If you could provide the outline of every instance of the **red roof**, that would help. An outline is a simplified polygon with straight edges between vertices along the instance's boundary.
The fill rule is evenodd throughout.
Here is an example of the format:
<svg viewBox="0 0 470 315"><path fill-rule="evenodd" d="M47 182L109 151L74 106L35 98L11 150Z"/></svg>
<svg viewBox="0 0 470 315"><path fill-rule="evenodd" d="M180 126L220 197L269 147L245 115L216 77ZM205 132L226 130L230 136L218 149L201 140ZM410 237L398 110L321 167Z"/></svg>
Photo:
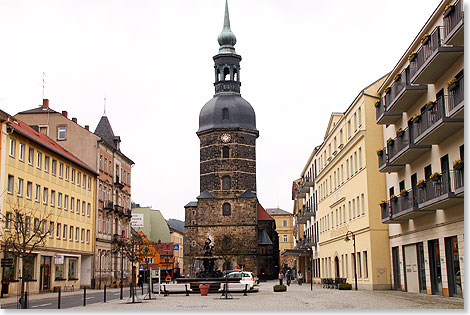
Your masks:
<svg viewBox="0 0 470 315"><path fill-rule="evenodd" d="M274 218L268 214L266 210L262 207L260 203L258 203L257 206L257 211L258 221L270 221L270 220L274 221Z"/></svg>
<svg viewBox="0 0 470 315"><path fill-rule="evenodd" d="M76 157L53 140L45 135L36 131L31 127L27 124L20 120L16 120L7 124L13 128L16 132L33 141L52 151L76 164L81 167L86 169L94 174L97 174L95 170Z"/></svg>

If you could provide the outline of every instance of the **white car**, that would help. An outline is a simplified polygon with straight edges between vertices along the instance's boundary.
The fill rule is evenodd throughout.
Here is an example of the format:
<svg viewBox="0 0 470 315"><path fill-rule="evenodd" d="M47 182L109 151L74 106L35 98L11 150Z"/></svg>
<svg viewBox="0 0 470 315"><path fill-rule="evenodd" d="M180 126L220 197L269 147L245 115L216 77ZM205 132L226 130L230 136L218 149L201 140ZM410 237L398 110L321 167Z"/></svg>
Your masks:
<svg viewBox="0 0 470 315"><path fill-rule="evenodd" d="M228 274L228 278L241 278L240 283L245 284L245 283L250 285L250 289L257 284L257 280L253 273L252 272L244 271L235 271Z"/></svg>

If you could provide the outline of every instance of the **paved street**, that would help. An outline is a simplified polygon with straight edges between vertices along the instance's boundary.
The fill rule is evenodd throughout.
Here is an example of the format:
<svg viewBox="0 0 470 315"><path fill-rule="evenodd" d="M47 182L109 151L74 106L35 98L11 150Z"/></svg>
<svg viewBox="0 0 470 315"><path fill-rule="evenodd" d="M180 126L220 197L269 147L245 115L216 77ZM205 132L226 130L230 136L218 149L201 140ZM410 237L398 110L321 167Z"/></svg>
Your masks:
<svg viewBox="0 0 470 315"><path fill-rule="evenodd" d="M324 289L319 285L315 285L312 292L309 285L301 285L293 284L289 287L287 292L279 293L273 293L272 286L277 282L269 281L260 284L260 289L258 293L252 293L245 297L242 293L232 293L233 299L220 299L220 294L211 294L205 297L195 293L188 297L183 294L174 294L167 297L160 296L150 301L146 300L138 304L126 304L127 299L121 300L115 299L105 303L96 303L74 308L78 310L86 308L91 309L129 310L142 309L179 310L302 310L317 309L321 310L334 309L464 309L464 299L391 291L342 291L331 289Z"/></svg>

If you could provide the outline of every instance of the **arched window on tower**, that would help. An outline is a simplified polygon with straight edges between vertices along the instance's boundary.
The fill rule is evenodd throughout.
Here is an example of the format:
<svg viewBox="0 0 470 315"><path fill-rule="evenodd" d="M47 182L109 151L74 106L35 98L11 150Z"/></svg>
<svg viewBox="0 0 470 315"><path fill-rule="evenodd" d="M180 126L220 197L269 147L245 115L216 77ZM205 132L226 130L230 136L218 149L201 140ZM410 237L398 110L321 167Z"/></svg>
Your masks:
<svg viewBox="0 0 470 315"><path fill-rule="evenodd" d="M221 80L220 69L217 69L216 72L216 82L219 82Z"/></svg>
<svg viewBox="0 0 470 315"><path fill-rule="evenodd" d="M232 71L234 72L233 75L233 79L234 81L238 81L238 70L236 68Z"/></svg>
<svg viewBox="0 0 470 315"><path fill-rule="evenodd" d="M224 203L223 206L223 216L230 216L231 214L231 205L228 203Z"/></svg>
<svg viewBox="0 0 470 315"><path fill-rule="evenodd" d="M223 158L229 158L230 156L230 148L228 146L224 146L222 149L222 151L223 155L222 153Z"/></svg>
<svg viewBox="0 0 470 315"><path fill-rule="evenodd" d="M229 109L227 108L223 108L223 114L222 112L223 116L223 120L229 120Z"/></svg>
<svg viewBox="0 0 470 315"><path fill-rule="evenodd" d="M224 70L224 81L226 81L230 80L230 71L228 67L225 67Z"/></svg>
<svg viewBox="0 0 470 315"><path fill-rule="evenodd" d="M231 180L230 176L223 176L222 179L222 188L223 190L227 190L231 189Z"/></svg>

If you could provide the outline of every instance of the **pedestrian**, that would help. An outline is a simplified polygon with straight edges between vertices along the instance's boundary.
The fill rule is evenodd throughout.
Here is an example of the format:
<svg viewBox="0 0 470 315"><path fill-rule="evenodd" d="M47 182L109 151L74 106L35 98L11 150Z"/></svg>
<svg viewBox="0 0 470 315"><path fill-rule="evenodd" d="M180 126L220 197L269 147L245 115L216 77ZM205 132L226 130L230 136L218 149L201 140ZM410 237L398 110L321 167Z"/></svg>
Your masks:
<svg viewBox="0 0 470 315"><path fill-rule="evenodd" d="M298 276L298 284L301 285L302 285L303 277L302 273L299 271Z"/></svg>
<svg viewBox="0 0 470 315"><path fill-rule="evenodd" d="M278 278L279 280L279 284L282 285L283 285L284 273L283 275L282 270L279 274Z"/></svg>
<svg viewBox="0 0 470 315"><path fill-rule="evenodd" d="M286 284L289 286L290 286L291 280L291 276L289 271L287 271L285 276L286 280Z"/></svg>
<svg viewBox="0 0 470 315"><path fill-rule="evenodd" d="M165 279L165 280L167 284L170 283L171 279L171 278L170 274L168 274Z"/></svg>

